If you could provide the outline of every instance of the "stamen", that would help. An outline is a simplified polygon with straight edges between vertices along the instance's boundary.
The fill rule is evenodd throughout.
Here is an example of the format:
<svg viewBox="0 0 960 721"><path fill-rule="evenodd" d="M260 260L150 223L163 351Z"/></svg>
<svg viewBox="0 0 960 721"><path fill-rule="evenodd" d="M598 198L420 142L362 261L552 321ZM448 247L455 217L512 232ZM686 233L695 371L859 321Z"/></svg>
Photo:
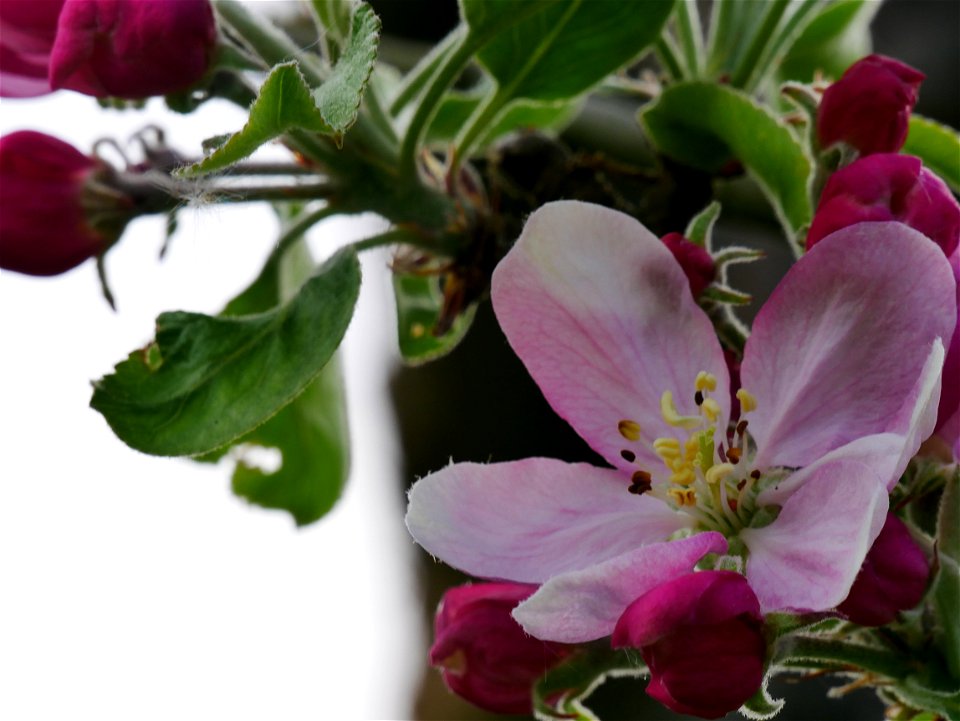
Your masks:
<svg viewBox="0 0 960 721"><path fill-rule="evenodd" d="M704 401L704 396L702 391L697 390L694 397L695 403L697 406L701 406Z"/></svg>
<svg viewBox="0 0 960 721"><path fill-rule="evenodd" d="M627 440L631 441L635 441L639 440L641 433L640 425L635 421L625 419L618 422L618 430L621 436Z"/></svg>
<svg viewBox="0 0 960 721"><path fill-rule="evenodd" d="M628 490L631 493L640 495L649 491L652 489L652 483L651 476L648 472L642 471L636 471L631 478L631 484Z"/></svg>
<svg viewBox="0 0 960 721"><path fill-rule="evenodd" d="M696 478L694 471L689 465L685 465L672 474L669 479L671 483L679 485L687 486L695 482Z"/></svg>
<svg viewBox="0 0 960 721"><path fill-rule="evenodd" d="M697 375L695 381L695 387L697 391L715 391L717 386L717 380L714 375L705 371L700 371Z"/></svg>
<svg viewBox="0 0 960 721"><path fill-rule="evenodd" d="M691 416L684 416L680 415L674 403L671 391L664 391L660 401L661 414L665 422L671 426L680 427L687 429L693 429L700 425L701 421L699 417Z"/></svg>
<svg viewBox="0 0 960 721"><path fill-rule="evenodd" d="M678 440L673 438L656 438L653 443L654 452L665 462L675 459L680 458L680 444Z"/></svg>
<svg viewBox="0 0 960 721"><path fill-rule="evenodd" d="M706 398L701 405L701 411L708 419L712 423L716 423L720 416L721 410L719 403L714 398Z"/></svg>
<svg viewBox="0 0 960 721"><path fill-rule="evenodd" d="M627 449L620 450L621 457L628 463L633 463L636 459L636 455L634 452Z"/></svg>
<svg viewBox="0 0 960 721"><path fill-rule="evenodd" d="M760 470L756 469L750 473L750 477L755 480L759 480L761 476L762 475Z"/></svg>
<svg viewBox="0 0 960 721"><path fill-rule="evenodd" d="M731 474L734 470L733 464L727 463L713 465L705 474L706 481L712 485L717 483Z"/></svg>
<svg viewBox="0 0 960 721"><path fill-rule="evenodd" d="M757 400L750 392L742 388L737 391L736 396L740 402L741 406L741 413L749 413L757 408Z"/></svg>
<svg viewBox="0 0 960 721"><path fill-rule="evenodd" d="M696 505L696 492L692 489L669 489L668 494L680 507Z"/></svg>
<svg viewBox="0 0 960 721"><path fill-rule="evenodd" d="M736 434L741 437L743 436L748 426L748 420L742 420L737 424L736 429Z"/></svg>
<svg viewBox="0 0 960 721"><path fill-rule="evenodd" d="M726 453L729 462L735 464L739 463L741 456L742 452L742 448L732 448Z"/></svg>

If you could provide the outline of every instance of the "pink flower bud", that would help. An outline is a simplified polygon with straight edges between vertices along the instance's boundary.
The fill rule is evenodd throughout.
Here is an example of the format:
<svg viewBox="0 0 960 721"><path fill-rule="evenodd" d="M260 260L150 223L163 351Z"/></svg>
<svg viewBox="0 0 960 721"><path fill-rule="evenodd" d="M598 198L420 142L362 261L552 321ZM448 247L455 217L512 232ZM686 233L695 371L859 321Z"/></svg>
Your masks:
<svg viewBox="0 0 960 721"><path fill-rule="evenodd" d="M216 41L216 26L209 0L66 0L59 20L58 33L51 55L49 80L54 89L72 89L89 95L137 98L172 93L189 87L201 78L209 66Z"/></svg>
<svg viewBox="0 0 960 721"><path fill-rule="evenodd" d="M0 4L3 38L0 42L0 95L19 97L44 94L57 89L69 89L97 97L141 98L172 93L189 88L204 75L212 60L217 38L216 24L209 0L27 0L15 2L6 0Z"/></svg>
<svg viewBox="0 0 960 721"><path fill-rule="evenodd" d="M900 611L915 607L921 600L925 592L930 569L926 556L913 539L906 525L892 513L888 513L885 524L867 555L847 597L836 609L853 622L866 626L880 626L892 622Z"/></svg>
<svg viewBox="0 0 960 721"><path fill-rule="evenodd" d="M20 131L0 138L0 267L34 275L51 275L61 273L104 251L109 245L109 239L92 228L86 217L83 206L84 186L95 172L102 167L100 162L81 153L71 146L53 137L32 131Z"/></svg>
<svg viewBox="0 0 960 721"><path fill-rule="evenodd" d="M879 154L861 158L839 170L830 177L824 189L807 238L808 250L821 239L839 229L864 221L899 221L921 232L938 244L947 256L951 255L960 241L960 207L948 188L940 178L922 166L920 159L912 156L893 154Z"/></svg>
<svg viewBox="0 0 960 721"><path fill-rule="evenodd" d="M957 284L956 298L958 314L957 323L947 351L942 374L942 387L935 431L953 452L954 458L960 460L960 247L948 258Z"/></svg>
<svg viewBox="0 0 960 721"><path fill-rule="evenodd" d="M536 590L536 586L510 583L479 583L461 586L448 590L441 601L435 621L435 640L430 652L430 663L440 668L445 683L453 692L481 708L500 713L531 713L531 687L548 670L569 654L571 647L561 644L541 641L528 635L511 616L512 610Z"/></svg>
<svg viewBox="0 0 960 721"><path fill-rule="evenodd" d="M675 712L714 719L738 708L760 688L763 678L766 647L759 602L744 576L730 571L702 571L680 577L656 587L633 602L619 619L612 637L613 648L630 647L639 648L650 670L651 678L646 692Z"/></svg>
<svg viewBox="0 0 960 721"><path fill-rule="evenodd" d="M677 260L688 279L693 297L697 298L714 279L716 275L716 269L712 258L706 250L687 239L680 233L672 232L660 238Z"/></svg>
<svg viewBox="0 0 960 721"><path fill-rule="evenodd" d="M839 80L828 87L824 93L817 113L817 130L821 145L825 148L842 141L857 149L863 155L886 152L897 152L903 145L906 139L910 114L917 101L919 88L926 75L894 59L879 55L870 55L851 65Z"/></svg>
<svg viewBox="0 0 960 721"><path fill-rule="evenodd" d="M24 0L20 1L0 0L0 97L32 97L52 92L48 80L48 66L57 28L57 22L64 0Z"/></svg>

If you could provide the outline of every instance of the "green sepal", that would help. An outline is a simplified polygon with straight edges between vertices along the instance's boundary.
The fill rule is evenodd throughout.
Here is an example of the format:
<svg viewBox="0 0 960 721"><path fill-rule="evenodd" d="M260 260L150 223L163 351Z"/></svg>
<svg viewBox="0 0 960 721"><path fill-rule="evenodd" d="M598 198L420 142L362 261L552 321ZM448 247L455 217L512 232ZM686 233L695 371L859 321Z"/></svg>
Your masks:
<svg viewBox="0 0 960 721"><path fill-rule="evenodd" d="M238 317L213 317L187 312L163 313L157 320L156 340L143 350L135 351L109 375L96 382L90 406L102 413L118 437L133 448L149 454L167 456L203 454L234 441L268 420L316 379L340 343L353 312L360 285L360 268L355 252L345 248L325 263L288 303L271 311Z"/></svg>
<svg viewBox="0 0 960 721"><path fill-rule="evenodd" d="M713 201L705 208L690 220L683 235L686 239L710 251L712 247L712 233L716 222L720 215L722 207L718 201Z"/></svg>
<svg viewBox="0 0 960 721"><path fill-rule="evenodd" d="M955 129L915 114L910 118L908 135L902 153L918 156L928 168L941 177L955 193L960 193L960 135Z"/></svg>
<svg viewBox="0 0 960 721"><path fill-rule="evenodd" d="M607 641L599 641L594 644L577 649L572 655L548 671L546 675L535 684L532 693L534 717L540 721L598 721L597 717L582 703L608 676L641 676L647 674L648 670L638 652L632 649L612 650Z"/></svg>
<svg viewBox="0 0 960 721"><path fill-rule="evenodd" d="M767 686L769 673L764 679L760 687L754 695L743 704L739 711L746 718L761 721L772 718L778 714L783 707L785 703L783 699L773 699L768 692Z"/></svg>
<svg viewBox="0 0 960 721"><path fill-rule="evenodd" d="M476 304L472 304L457 316L448 330L442 334L436 332L443 308L443 296L437 276L421 276L399 273L393 275L393 285L396 304L399 349L404 362L412 366L420 365L441 357L452 351L466 335L475 315Z"/></svg>
<svg viewBox="0 0 960 721"><path fill-rule="evenodd" d="M666 89L657 100L640 112L640 119L649 136L662 153L690 166L716 174L733 158L739 160L754 177L768 198L790 239L804 225L810 222L812 209L807 187L813 167L801 141L789 127L767 109L745 94L730 87L700 82L679 83Z"/></svg>
<svg viewBox="0 0 960 721"><path fill-rule="evenodd" d="M713 283L706 288L701 294L700 298L706 300L732 305L746 305L752 302L754 296L717 283Z"/></svg>
<svg viewBox="0 0 960 721"><path fill-rule="evenodd" d="M714 264L719 268L731 265L749 263L755 262L766 257L765 252L758 249L741 246L727 246L713 255Z"/></svg>

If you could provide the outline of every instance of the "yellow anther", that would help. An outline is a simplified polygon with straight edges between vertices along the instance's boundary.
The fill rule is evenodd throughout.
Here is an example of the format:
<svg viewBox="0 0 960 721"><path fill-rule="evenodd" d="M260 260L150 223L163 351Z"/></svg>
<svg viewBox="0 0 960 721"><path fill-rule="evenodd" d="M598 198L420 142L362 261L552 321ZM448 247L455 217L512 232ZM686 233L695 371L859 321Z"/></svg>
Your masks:
<svg viewBox="0 0 960 721"><path fill-rule="evenodd" d="M689 463L694 462L700 450L699 434L695 434L687 438L684 448L685 448L685 460Z"/></svg>
<svg viewBox="0 0 960 721"><path fill-rule="evenodd" d="M669 481L674 484L686 486L692 484L696 479L695 473L690 466L685 466L681 469L679 469L670 476Z"/></svg>
<svg viewBox="0 0 960 721"><path fill-rule="evenodd" d="M667 494L675 501L678 506L692 506L696 505L696 492L692 489L670 489Z"/></svg>
<svg viewBox="0 0 960 721"><path fill-rule="evenodd" d="M720 417L721 411L719 403L714 398L706 398L700 406L702 414L712 423L716 423Z"/></svg>
<svg viewBox="0 0 960 721"><path fill-rule="evenodd" d="M699 417L691 416L684 416L680 415L675 406L671 391L664 391L660 401L661 414L665 422L672 426L693 429L700 425L701 421Z"/></svg>
<svg viewBox="0 0 960 721"><path fill-rule="evenodd" d="M634 421L625 419L620 421L618 424L618 430L621 436L627 440L631 441L635 441L639 440L641 433L640 425Z"/></svg>
<svg viewBox="0 0 960 721"><path fill-rule="evenodd" d="M698 391L715 391L717 386L717 380L714 375L705 371L700 371L697 375L695 381L695 389Z"/></svg>
<svg viewBox="0 0 960 721"><path fill-rule="evenodd" d="M706 472L705 477L707 482L712 485L717 483L731 474L734 470L734 465L729 463L715 464Z"/></svg>
<svg viewBox="0 0 960 721"><path fill-rule="evenodd" d="M653 443L653 447L654 451L659 457L665 461L669 459L679 458L680 454L680 442L674 438L663 437L655 439Z"/></svg>
<svg viewBox="0 0 960 721"><path fill-rule="evenodd" d="M750 392L742 388L737 391L736 395L741 404L741 413L749 413L757 408L757 400Z"/></svg>

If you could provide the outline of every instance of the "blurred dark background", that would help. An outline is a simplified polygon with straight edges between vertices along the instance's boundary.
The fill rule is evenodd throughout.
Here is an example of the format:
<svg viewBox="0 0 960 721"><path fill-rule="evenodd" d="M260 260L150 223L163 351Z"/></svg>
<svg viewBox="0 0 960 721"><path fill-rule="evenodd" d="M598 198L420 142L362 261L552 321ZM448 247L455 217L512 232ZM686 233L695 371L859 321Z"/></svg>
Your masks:
<svg viewBox="0 0 960 721"><path fill-rule="evenodd" d="M404 476L409 482L454 460L499 461L535 456L600 462L583 441L551 411L500 333L487 301L482 303L466 340L447 357L423 367L397 369L391 389L405 456ZM955 0L888 0L879 10L872 24L874 51L895 57L927 73L916 111L956 128L960 124L960 3ZM762 205L726 208L718 232L719 240L763 247L769 255L762 265L749 266L749 276L733 277L733 284L755 293L758 308L789 264L789 255L773 217ZM780 720L881 720L883 706L869 690L856 691L837 699L827 699L827 690L848 681L842 678L799 679L781 675L771 684L771 694L788 700ZM384 52L418 53L416 42L433 43L456 25L458 15L455 0L370 0L383 21L385 35ZM680 719L646 697L644 680L621 679L607 681L591 698L590 705L602 719ZM450 694L423 658L424 677L414 711L417 719L450 721L501 717L485 714ZM422 553L420 576L423 586L425 617L430 618L444 588L463 582L466 578Z"/></svg>

